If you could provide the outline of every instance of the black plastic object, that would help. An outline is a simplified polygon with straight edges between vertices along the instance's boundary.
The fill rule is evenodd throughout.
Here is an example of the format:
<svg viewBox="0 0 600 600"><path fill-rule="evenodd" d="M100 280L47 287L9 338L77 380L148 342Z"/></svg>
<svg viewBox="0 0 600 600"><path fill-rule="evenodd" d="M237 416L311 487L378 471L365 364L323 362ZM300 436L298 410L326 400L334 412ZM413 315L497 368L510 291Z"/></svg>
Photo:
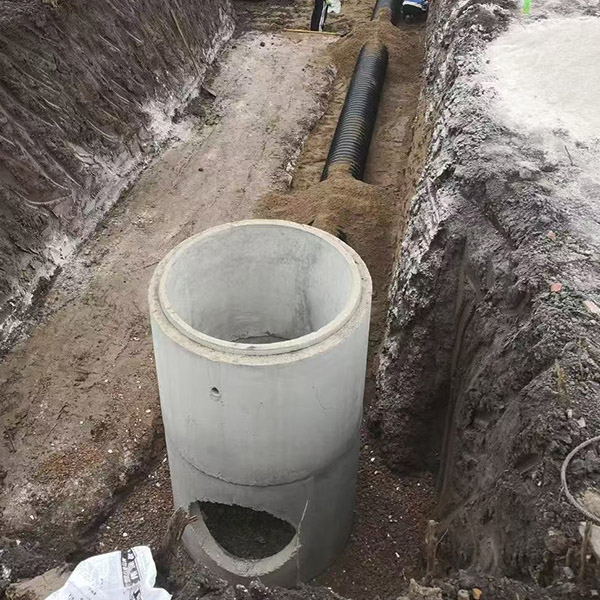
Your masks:
<svg viewBox="0 0 600 600"><path fill-rule="evenodd" d="M378 42L367 42L361 49L355 68L323 171L321 180L325 180L328 176L330 168L335 165L347 165L352 176L359 180L363 178L370 143L375 123L388 60L388 52L386 46Z"/></svg>
<svg viewBox="0 0 600 600"><path fill-rule="evenodd" d="M391 22L395 25L401 12L401 8L402 0L377 0L372 15L372 20L376 20L378 17L380 12L385 10L389 10L391 17Z"/></svg>
<svg viewBox="0 0 600 600"><path fill-rule="evenodd" d="M374 21L379 15L382 10L390 10L390 15L394 14L395 5L397 0L378 0L375 4L375 8L373 8L373 13L371 16L371 20Z"/></svg>

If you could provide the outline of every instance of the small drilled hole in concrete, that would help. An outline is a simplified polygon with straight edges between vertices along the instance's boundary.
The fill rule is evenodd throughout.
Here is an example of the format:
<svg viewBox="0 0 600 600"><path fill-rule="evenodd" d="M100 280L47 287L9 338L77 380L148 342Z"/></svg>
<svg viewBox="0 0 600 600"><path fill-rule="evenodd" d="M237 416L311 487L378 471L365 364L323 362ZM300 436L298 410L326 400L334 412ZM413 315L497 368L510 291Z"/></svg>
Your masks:
<svg viewBox="0 0 600 600"><path fill-rule="evenodd" d="M221 394L219 389L216 387L212 387L210 391L210 395L214 398L220 398Z"/></svg>
<svg viewBox="0 0 600 600"><path fill-rule="evenodd" d="M273 555L284 549L293 538L296 533L295 528L289 523L265 511L255 510L237 505L230 505L214 502L198 502L205 524L216 542L225 550L236 557L246 559L262 559Z"/></svg>

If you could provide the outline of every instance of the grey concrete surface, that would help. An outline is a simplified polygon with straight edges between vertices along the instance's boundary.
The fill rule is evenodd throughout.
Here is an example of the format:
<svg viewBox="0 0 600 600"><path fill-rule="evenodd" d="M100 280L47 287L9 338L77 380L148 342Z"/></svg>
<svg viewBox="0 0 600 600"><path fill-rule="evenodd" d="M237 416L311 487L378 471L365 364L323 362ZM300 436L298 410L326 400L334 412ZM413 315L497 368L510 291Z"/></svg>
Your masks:
<svg viewBox="0 0 600 600"><path fill-rule="evenodd" d="M288 584L314 577L331 562L347 540L352 522L359 431L361 422L371 299L371 281L366 266L353 250L334 237L317 229L288 222L255 220L219 226L184 241L159 263L150 285L149 298L156 362L175 503L186 508L198 501L222 502L266 511L293 524L297 536L277 555L254 561L233 558L213 540L201 518L186 532L185 543L192 555L234 582L257 577L269 583ZM241 340L266 338L282 340L263 344Z"/></svg>

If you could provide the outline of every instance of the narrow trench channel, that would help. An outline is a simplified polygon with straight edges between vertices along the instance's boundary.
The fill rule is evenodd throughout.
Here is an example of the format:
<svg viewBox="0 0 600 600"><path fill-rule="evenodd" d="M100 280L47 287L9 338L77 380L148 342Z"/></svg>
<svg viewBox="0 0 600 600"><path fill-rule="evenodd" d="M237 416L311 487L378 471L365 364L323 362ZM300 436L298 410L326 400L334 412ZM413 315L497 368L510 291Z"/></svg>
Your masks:
<svg viewBox="0 0 600 600"><path fill-rule="evenodd" d="M388 301L388 291L397 247L404 229L409 203L425 153L417 148L411 152L414 131L419 137L426 137L417 114L421 82L420 78L425 46L425 29L423 25L376 23L370 21L374 3L368 0L344 3L346 18L354 22L353 33L330 46L330 55L338 71L327 110L307 140L298 161L290 193L267 196L260 205L257 217L289 219L312 224L338 235L357 251L366 262L373 278L374 291L368 371L365 396L366 411L374 401L378 351L383 339ZM364 425L362 435L354 529L349 543L334 565L318 578L315 583L331 587L340 594L360 600L395 595L409 579L423 575L425 564L423 549L427 518L432 518L434 502L434 473L425 471L399 476L386 467L385 458L377 452L377 442ZM333 173L324 183L319 180L358 53L364 42L377 38L388 46L389 63L363 182Z"/></svg>

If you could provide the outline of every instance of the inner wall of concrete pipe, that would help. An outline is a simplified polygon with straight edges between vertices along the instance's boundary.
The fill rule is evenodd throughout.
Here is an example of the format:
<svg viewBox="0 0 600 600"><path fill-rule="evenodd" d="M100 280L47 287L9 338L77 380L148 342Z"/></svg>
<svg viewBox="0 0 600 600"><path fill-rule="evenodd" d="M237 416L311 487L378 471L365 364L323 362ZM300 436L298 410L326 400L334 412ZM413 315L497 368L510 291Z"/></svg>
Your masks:
<svg viewBox="0 0 600 600"><path fill-rule="evenodd" d="M257 577L268 583L290 585L313 578L330 564L347 541L352 521L371 301L371 279L361 258L340 240L320 230L283 221L244 221L214 228L184 241L158 265L150 286L149 299L159 387L175 503L199 517L184 533L184 544L192 556L231 581L240 582ZM225 524L240 519L236 532Z"/></svg>

